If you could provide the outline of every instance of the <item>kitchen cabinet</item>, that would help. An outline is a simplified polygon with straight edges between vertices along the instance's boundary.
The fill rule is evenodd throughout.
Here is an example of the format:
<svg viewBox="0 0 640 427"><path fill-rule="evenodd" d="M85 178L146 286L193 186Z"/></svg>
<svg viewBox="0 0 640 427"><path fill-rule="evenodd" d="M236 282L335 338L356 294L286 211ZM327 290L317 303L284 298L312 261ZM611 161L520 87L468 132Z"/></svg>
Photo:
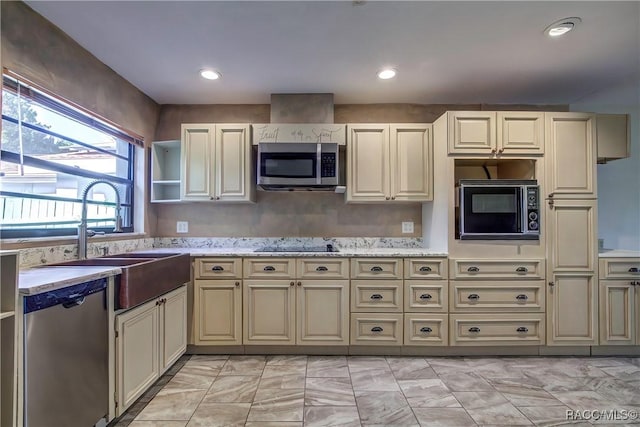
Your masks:
<svg viewBox="0 0 640 427"><path fill-rule="evenodd" d="M195 345L242 345L242 263L240 258L199 258L194 261L194 319Z"/></svg>
<svg viewBox="0 0 640 427"><path fill-rule="evenodd" d="M599 301L600 329L600 345L640 345L640 311L640 259L634 258L600 258L600 278L599 287L600 297Z"/></svg>
<svg viewBox="0 0 640 427"><path fill-rule="evenodd" d="M0 251L0 426L15 426L17 422L17 387L18 373L17 319L16 315L19 262L19 251Z"/></svg>
<svg viewBox="0 0 640 427"><path fill-rule="evenodd" d="M627 114L596 114L597 134L597 159L598 163L606 163L609 161L630 157L630 122Z"/></svg>
<svg viewBox="0 0 640 427"><path fill-rule="evenodd" d="M186 285L117 316L116 317L116 416L120 416L132 404L186 351L186 316L187 298Z"/></svg>
<svg viewBox="0 0 640 427"><path fill-rule="evenodd" d="M505 314L501 313L489 316L478 314L450 314L450 327L451 345L460 346L495 345L501 346L512 345L540 345L544 343L545 329L545 313L518 314L514 313Z"/></svg>
<svg viewBox="0 0 640 427"><path fill-rule="evenodd" d="M295 282L291 280L259 280L245 279L243 285L243 344L282 345L295 345Z"/></svg>
<svg viewBox="0 0 640 427"><path fill-rule="evenodd" d="M296 297L296 345L348 345L349 341L349 281L340 279L322 280L297 280Z"/></svg>
<svg viewBox="0 0 640 427"><path fill-rule="evenodd" d="M433 162L432 125L428 124L350 124L348 128L347 155L347 202L384 202L388 201L405 202L419 202L433 200Z"/></svg>
<svg viewBox="0 0 640 427"><path fill-rule="evenodd" d="M594 274L597 268L597 236L596 232L597 222L597 201L592 199L583 200L569 199L550 199L548 203L546 216L547 220L546 230L547 234L547 257L553 273L560 272L586 272Z"/></svg>
<svg viewBox="0 0 640 427"><path fill-rule="evenodd" d="M181 152L179 140L172 140L168 141L154 141L151 145L151 196L150 201L153 203L159 203L176 202L180 201L180 154Z"/></svg>
<svg viewBox="0 0 640 427"><path fill-rule="evenodd" d="M182 124L181 154L181 199L187 201L254 202L254 183L252 179L251 148L249 137L249 124Z"/></svg>
<svg viewBox="0 0 640 427"><path fill-rule="evenodd" d="M597 279L593 274L576 272L577 273L557 273L549 277L547 296L547 345L598 345L598 340L597 332L598 318L597 310L598 306Z"/></svg>
<svg viewBox="0 0 640 427"><path fill-rule="evenodd" d="M540 155L544 153L544 113L512 111L502 112L480 111L453 111L448 113L448 154L465 154L498 156L503 155Z"/></svg>

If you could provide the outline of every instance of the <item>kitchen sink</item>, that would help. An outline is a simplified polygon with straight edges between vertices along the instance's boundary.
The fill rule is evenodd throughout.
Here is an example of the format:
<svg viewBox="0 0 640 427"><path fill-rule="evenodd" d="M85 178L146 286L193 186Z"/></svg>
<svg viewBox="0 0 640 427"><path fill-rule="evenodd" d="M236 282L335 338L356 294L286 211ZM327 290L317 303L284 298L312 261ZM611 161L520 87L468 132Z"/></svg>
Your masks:
<svg viewBox="0 0 640 427"><path fill-rule="evenodd" d="M133 307L161 295L178 287L185 283L190 281L190 254L168 253L157 253L132 252L124 254L118 254L97 258L69 261L45 266L108 266L119 267L123 272L116 277L115 302L115 309L124 309Z"/></svg>

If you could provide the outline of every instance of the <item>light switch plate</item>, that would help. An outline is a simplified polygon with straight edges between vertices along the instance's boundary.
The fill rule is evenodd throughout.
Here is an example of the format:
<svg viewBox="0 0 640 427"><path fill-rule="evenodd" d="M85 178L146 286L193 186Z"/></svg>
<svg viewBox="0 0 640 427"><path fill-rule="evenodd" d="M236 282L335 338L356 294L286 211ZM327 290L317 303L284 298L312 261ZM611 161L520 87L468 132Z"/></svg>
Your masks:
<svg viewBox="0 0 640 427"><path fill-rule="evenodd" d="M402 233L414 233L414 223L412 222L402 222Z"/></svg>
<svg viewBox="0 0 640 427"><path fill-rule="evenodd" d="M188 222L186 221L177 221L177 225L176 230L177 233L188 233Z"/></svg>

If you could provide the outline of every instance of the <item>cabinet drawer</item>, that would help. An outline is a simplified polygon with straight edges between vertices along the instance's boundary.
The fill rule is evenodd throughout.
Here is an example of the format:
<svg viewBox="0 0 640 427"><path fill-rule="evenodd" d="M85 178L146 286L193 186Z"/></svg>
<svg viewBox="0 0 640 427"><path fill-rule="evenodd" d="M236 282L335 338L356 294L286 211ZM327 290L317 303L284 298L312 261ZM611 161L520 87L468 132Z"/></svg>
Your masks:
<svg viewBox="0 0 640 427"><path fill-rule="evenodd" d="M351 262L351 277L357 279L402 279L402 259L376 258L354 258Z"/></svg>
<svg viewBox="0 0 640 427"><path fill-rule="evenodd" d="M599 277L602 279L640 279L640 258L599 258Z"/></svg>
<svg viewBox="0 0 640 427"><path fill-rule="evenodd" d="M402 345L403 339L403 314L357 313L351 313L351 345Z"/></svg>
<svg viewBox="0 0 640 427"><path fill-rule="evenodd" d="M194 262L194 273L195 279L213 279L217 278L224 279L241 277L242 273L242 259L238 258L196 258Z"/></svg>
<svg viewBox="0 0 640 427"><path fill-rule="evenodd" d="M446 312L448 309L448 281L444 280L437 281L425 280L405 280L404 293L404 310L408 312Z"/></svg>
<svg viewBox="0 0 640 427"><path fill-rule="evenodd" d="M451 314L449 322L450 345L470 346L479 345L544 345L545 333L545 313L517 314L492 314Z"/></svg>
<svg viewBox="0 0 640 427"><path fill-rule="evenodd" d="M297 272L298 278L305 279L349 279L349 259L327 258L311 258L309 259L297 259Z"/></svg>
<svg viewBox="0 0 640 427"><path fill-rule="evenodd" d="M450 279L486 279L490 278L499 279L544 279L545 275L545 263L543 259L509 260L483 260L461 259L449 259Z"/></svg>
<svg viewBox="0 0 640 427"><path fill-rule="evenodd" d="M526 311L543 312L545 307L545 281L489 281L485 283L477 281L450 281L450 311L512 311L517 312Z"/></svg>
<svg viewBox="0 0 640 427"><path fill-rule="evenodd" d="M274 258L264 257L266 258L252 259L244 259L244 278L252 278L274 279L293 278L295 275L295 260L292 258Z"/></svg>
<svg viewBox="0 0 640 427"><path fill-rule="evenodd" d="M436 280L449 278L448 277L447 259L429 259L431 258L423 259L418 258L416 259L404 259L404 275L405 279L434 279Z"/></svg>
<svg viewBox="0 0 640 427"><path fill-rule="evenodd" d="M404 345L438 345L443 346L448 345L448 315L444 314L404 314Z"/></svg>
<svg viewBox="0 0 640 427"><path fill-rule="evenodd" d="M351 280L351 311L356 312L402 312L403 302L403 284L402 280L368 281L370 280Z"/></svg>

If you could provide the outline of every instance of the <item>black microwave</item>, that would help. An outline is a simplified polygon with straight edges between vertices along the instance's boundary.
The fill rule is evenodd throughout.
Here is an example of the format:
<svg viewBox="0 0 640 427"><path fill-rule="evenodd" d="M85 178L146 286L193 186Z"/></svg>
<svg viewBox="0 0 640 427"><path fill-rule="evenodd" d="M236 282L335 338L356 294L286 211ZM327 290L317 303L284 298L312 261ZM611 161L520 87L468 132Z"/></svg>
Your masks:
<svg viewBox="0 0 640 427"><path fill-rule="evenodd" d="M294 189L298 188L315 189L335 188L338 184L339 167L338 162L338 144L334 143L259 143L258 148L257 179L258 186L264 189Z"/></svg>
<svg viewBox="0 0 640 427"><path fill-rule="evenodd" d="M508 239L539 240L540 232L539 187L536 180L516 180L499 179L495 180L459 180L459 239L464 240L495 240Z"/></svg>

